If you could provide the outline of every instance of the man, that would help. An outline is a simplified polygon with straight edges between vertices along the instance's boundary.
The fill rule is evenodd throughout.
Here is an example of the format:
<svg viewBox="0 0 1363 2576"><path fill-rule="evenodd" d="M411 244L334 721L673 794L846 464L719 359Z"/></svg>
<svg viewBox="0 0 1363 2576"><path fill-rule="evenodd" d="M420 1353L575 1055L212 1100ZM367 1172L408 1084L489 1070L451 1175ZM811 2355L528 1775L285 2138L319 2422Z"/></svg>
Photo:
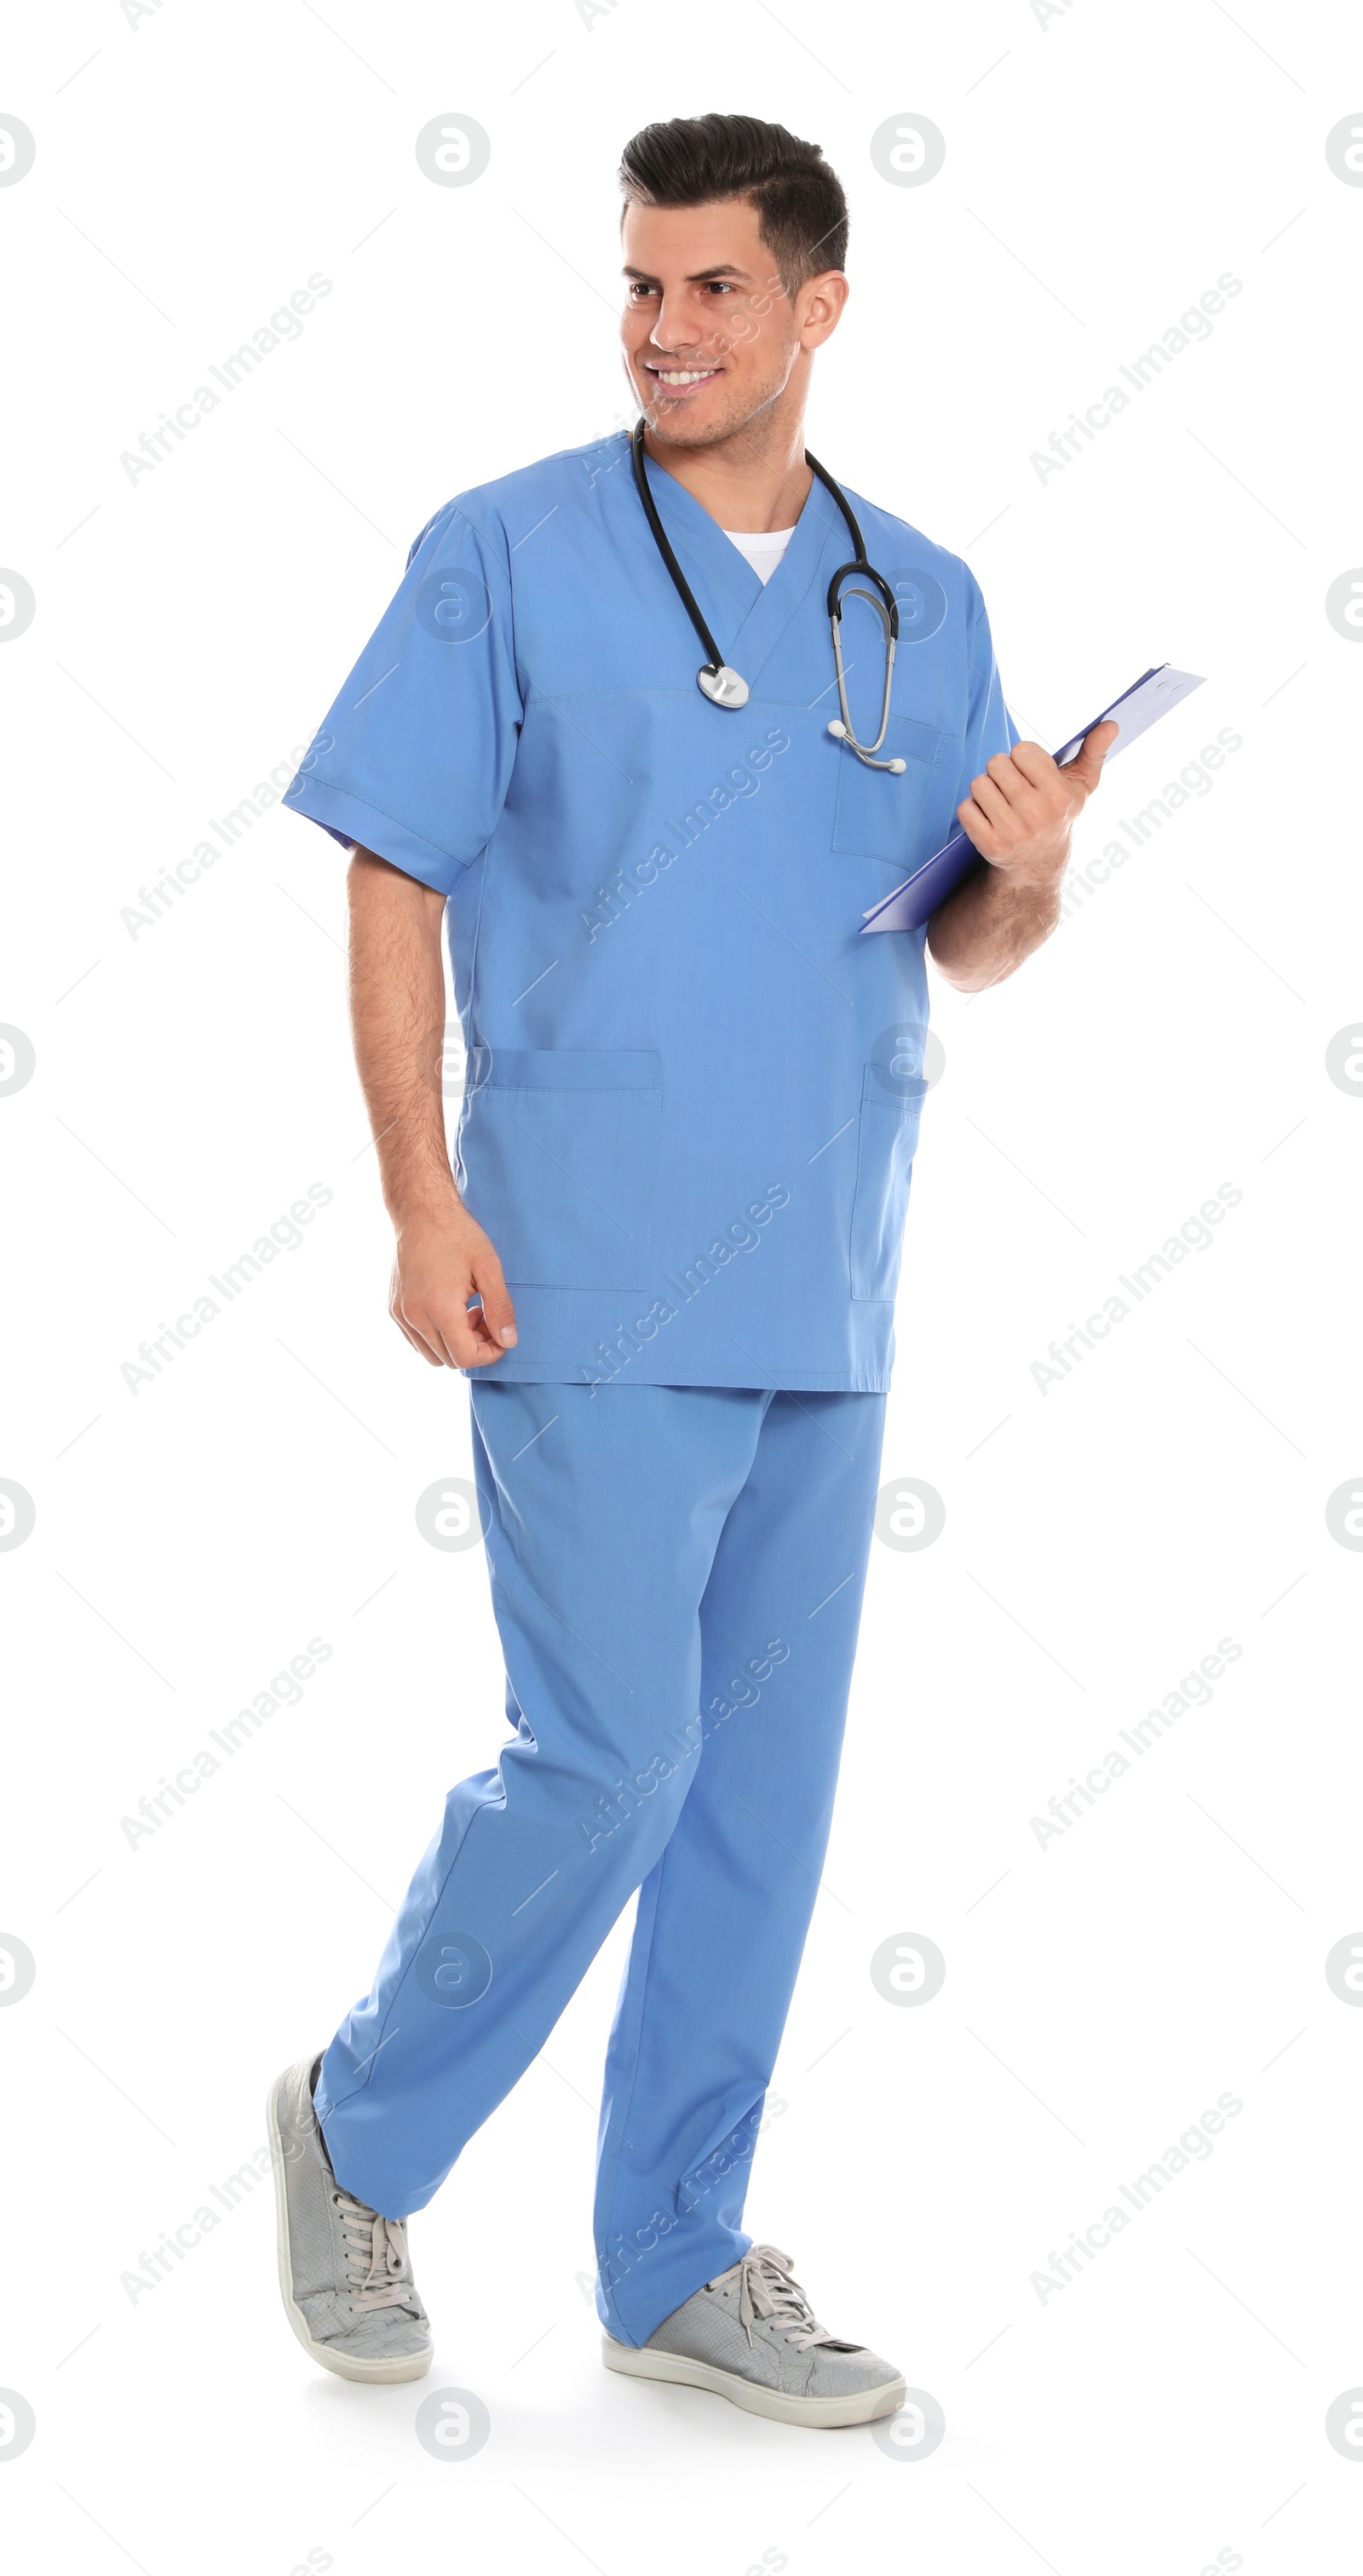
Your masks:
<svg viewBox="0 0 1363 2576"><path fill-rule="evenodd" d="M807 464L802 427L812 368L847 300L845 198L817 148L757 119L714 115L647 127L623 156L624 358L645 427L638 489L625 435L551 457L446 505L415 543L405 577L286 798L350 849L354 1037L396 1243L390 1312L418 1356L470 1374L476 1477L515 1737L496 1766L453 1789L365 2000L271 2092L285 2308L314 2359L353 2380L417 2378L432 2355L404 2228L536 2053L631 1894L638 1913L605 2068L596 2201L598 2300L609 2367L712 2389L757 2412L812 2426L866 2422L903 2402L899 2370L820 2326L786 2256L742 2231L746 2176L825 1853L872 1522L928 1004L920 935L857 936L863 914L962 822L987 865L940 906L927 943L951 982L974 991L1006 976L1054 927L1070 831L1116 728L1098 728L1065 772L1008 723L979 591L963 563L854 495L868 556L912 609L875 767L828 727L834 687L826 591L854 551L840 505ZM873 748L885 644L871 604L852 596L841 628L853 729ZM437 1082L445 918L468 1057L453 1179ZM694 620L714 646L697 680Z"/></svg>

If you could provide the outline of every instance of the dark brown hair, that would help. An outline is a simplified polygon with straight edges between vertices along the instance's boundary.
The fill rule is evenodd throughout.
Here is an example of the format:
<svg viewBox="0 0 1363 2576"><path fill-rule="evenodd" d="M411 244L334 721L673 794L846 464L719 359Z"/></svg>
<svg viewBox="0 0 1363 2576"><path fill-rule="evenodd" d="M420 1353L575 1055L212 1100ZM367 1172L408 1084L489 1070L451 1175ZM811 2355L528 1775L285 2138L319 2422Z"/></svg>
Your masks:
<svg viewBox="0 0 1363 2576"><path fill-rule="evenodd" d="M650 124L634 135L624 148L619 175L626 201L664 207L686 207L737 196L756 207L761 239L772 255L786 294L793 295L808 277L845 266L848 231L847 202L840 182L816 144L796 138L785 127L747 116L712 113Z"/></svg>

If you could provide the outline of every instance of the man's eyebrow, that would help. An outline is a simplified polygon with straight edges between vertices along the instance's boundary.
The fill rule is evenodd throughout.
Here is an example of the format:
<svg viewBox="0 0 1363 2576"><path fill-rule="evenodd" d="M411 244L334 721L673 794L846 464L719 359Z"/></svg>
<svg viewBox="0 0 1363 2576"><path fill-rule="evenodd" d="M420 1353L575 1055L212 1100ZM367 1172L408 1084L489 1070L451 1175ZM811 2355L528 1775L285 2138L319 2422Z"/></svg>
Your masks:
<svg viewBox="0 0 1363 2576"><path fill-rule="evenodd" d="M720 263L688 275L686 282L691 283L703 282L713 278L732 278L751 281L751 273L740 267L729 263ZM644 282L652 281L654 274L626 264L622 272L626 277Z"/></svg>

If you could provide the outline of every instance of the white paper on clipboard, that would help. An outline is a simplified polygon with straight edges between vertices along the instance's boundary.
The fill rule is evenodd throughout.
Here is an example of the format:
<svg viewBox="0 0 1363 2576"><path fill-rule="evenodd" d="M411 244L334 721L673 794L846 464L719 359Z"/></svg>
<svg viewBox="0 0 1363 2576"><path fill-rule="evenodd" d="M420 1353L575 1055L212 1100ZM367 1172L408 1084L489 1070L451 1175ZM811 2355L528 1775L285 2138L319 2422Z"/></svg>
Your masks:
<svg viewBox="0 0 1363 2576"><path fill-rule="evenodd" d="M1070 739L1053 755L1061 767L1077 754L1087 733L1102 721L1115 720L1119 725L1118 735L1104 756L1104 765L1203 684L1203 677L1181 671L1168 664L1153 669Z"/></svg>

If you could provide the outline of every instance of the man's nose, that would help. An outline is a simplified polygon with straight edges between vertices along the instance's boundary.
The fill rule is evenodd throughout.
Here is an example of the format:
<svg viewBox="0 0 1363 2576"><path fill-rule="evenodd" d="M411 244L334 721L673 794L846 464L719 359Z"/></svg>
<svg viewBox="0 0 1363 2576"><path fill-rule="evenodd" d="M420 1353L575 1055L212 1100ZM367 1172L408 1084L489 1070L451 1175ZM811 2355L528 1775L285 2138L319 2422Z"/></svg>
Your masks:
<svg viewBox="0 0 1363 2576"><path fill-rule="evenodd" d="M704 337L704 321L689 294L683 290L669 297L665 292L650 334L651 343L661 352L670 353L700 348Z"/></svg>

